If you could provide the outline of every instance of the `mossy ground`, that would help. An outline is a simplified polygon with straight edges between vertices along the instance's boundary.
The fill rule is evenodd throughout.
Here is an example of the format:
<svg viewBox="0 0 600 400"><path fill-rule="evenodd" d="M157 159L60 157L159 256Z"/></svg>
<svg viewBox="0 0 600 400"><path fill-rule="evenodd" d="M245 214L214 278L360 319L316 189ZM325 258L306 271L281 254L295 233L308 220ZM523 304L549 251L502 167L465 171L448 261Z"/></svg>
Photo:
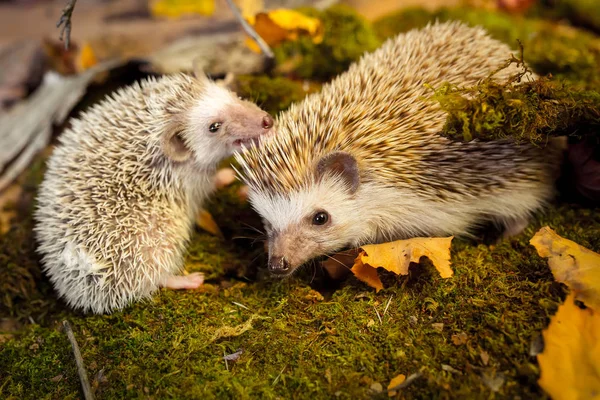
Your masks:
<svg viewBox="0 0 600 400"><path fill-rule="evenodd" d="M236 195L238 184L217 193L209 208L225 235L224 240L199 231L194 235L187 260L188 269L206 272L208 281L201 289L193 291L160 291L155 298L108 316L85 316L67 309L54 293L42 273L34 249L31 215L36 188L42 177L44 157L40 157L22 179L24 190L11 231L0 237L0 315L2 322L0 336L0 399L67 399L82 398L73 356L66 336L58 327L65 318L71 322L97 398L388 398L385 388L394 375L420 373L420 377L398 393L399 398L545 398L536 383L539 372L535 358L528 355L531 342L546 325L564 294L564 288L554 281L547 264L527 242L539 228L548 224L561 235L595 251L600 251L600 212L560 201L538 215L521 235L491 247L474 241L454 240L452 251L453 277L444 281L427 262L412 267L409 277L385 276L386 289L378 293L353 278L333 285L319 268L308 267L289 280L273 280L263 273L265 262L259 235L252 227L261 228L257 217ZM248 77L245 87L251 94L273 83L276 93L299 92L297 82ZM289 99L257 93L274 112L290 103ZM224 363L222 356L243 349L240 359ZM493 380L501 383L495 393L490 387ZM378 383L385 389L377 393Z"/></svg>

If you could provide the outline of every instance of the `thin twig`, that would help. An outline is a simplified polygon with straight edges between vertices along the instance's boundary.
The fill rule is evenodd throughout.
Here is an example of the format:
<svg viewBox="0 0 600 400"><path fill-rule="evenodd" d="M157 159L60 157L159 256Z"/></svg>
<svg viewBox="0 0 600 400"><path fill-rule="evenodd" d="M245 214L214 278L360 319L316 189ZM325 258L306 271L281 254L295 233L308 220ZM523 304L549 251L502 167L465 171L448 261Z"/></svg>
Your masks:
<svg viewBox="0 0 600 400"><path fill-rule="evenodd" d="M83 361L78 345L70 325L68 321L64 320L63 323L63 327L66 334L71 344L73 351L77 367L78 373L82 387L85 400L93 400L94 398Z"/></svg>
<svg viewBox="0 0 600 400"><path fill-rule="evenodd" d="M381 325L383 322L381 317L376 307L374 305L373 307L374 309L380 322Z"/></svg>
<svg viewBox="0 0 600 400"><path fill-rule="evenodd" d="M243 308L247 310L251 310L248 307L240 303L233 301L232 300L232 304L233 304L239 307Z"/></svg>
<svg viewBox="0 0 600 400"><path fill-rule="evenodd" d="M272 384L273 387L278 381L280 377L284 371L287 367L287 366L286 364L274 380Z"/></svg>
<svg viewBox="0 0 600 400"><path fill-rule="evenodd" d="M267 58L272 59L274 58L274 55L268 44L262 39L250 24L244 19L239 10L232 0L226 0L226 1L236 18L240 23L242 27L246 32L256 43L260 48L262 52Z"/></svg>
<svg viewBox="0 0 600 400"><path fill-rule="evenodd" d="M391 303L392 297L393 299L393 294L392 294L389 299L383 313L383 317L385 317L386 314L389 307Z"/></svg>
<svg viewBox="0 0 600 400"><path fill-rule="evenodd" d="M60 33L59 39L62 41L64 36L65 40L65 49L69 50L68 49L70 44L71 24L71 19L74 8L77 0L69 0L66 5L62 12L61 16L56 26L58 28L64 24L64 25Z"/></svg>

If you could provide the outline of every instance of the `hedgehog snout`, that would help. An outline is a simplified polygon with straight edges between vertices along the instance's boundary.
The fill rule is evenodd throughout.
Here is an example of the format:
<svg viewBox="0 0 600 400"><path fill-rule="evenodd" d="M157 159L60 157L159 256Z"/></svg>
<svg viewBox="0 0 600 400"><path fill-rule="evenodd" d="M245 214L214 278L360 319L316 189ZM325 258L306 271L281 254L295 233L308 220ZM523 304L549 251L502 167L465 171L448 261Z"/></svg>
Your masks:
<svg viewBox="0 0 600 400"><path fill-rule="evenodd" d="M269 271L273 274L278 275L286 275L290 270L290 264L287 259L283 256L272 256L269 260L268 267Z"/></svg>

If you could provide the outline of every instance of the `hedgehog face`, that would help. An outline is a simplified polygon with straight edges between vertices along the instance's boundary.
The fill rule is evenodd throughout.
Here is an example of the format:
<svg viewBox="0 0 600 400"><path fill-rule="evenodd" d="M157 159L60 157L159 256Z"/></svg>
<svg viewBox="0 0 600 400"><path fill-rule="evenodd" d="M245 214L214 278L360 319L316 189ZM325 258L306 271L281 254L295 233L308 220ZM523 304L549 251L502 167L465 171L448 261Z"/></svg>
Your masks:
<svg viewBox="0 0 600 400"><path fill-rule="evenodd" d="M337 152L323 158L316 167L314 184L301 191L282 195L270 195L263 192L250 192L250 200L257 211L263 218L268 237L269 257L269 270L274 274L281 276L289 275L301 265L316 257L337 251L352 243L364 234L365 224L356 212L359 200L356 195L359 185L359 175L355 159L350 154Z"/></svg>
<svg viewBox="0 0 600 400"><path fill-rule="evenodd" d="M186 130L188 143L198 162L203 163L209 162L213 163L229 156L244 146L248 147L258 142L261 136L270 132L273 127L273 120L270 115L251 102L240 99L228 90L209 81L205 88L205 95L196 102L188 119L188 126Z"/></svg>

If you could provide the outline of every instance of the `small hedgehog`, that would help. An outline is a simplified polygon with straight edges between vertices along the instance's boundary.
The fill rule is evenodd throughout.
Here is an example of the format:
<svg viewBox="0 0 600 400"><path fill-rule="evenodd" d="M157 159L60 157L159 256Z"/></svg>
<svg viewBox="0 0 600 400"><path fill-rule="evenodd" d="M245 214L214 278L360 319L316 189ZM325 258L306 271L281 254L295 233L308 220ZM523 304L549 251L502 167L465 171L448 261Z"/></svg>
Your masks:
<svg viewBox="0 0 600 400"><path fill-rule="evenodd" d="M510 48L488 36L484 30L455 22L431 24L420 30L414 30L390 39L379 49L363 58L317 93L292 106L277 118L277 137L261 139L261 144L235 156L240 165L239 177L249 186L249 201L264 220L268 241L269 269L273 274L287 275L309 260L344 248L419 236L465 235L483 221L492 221L505 227L508 235L524 229L530 215L551 198L560 150L549 147L544 150L527 145L518 146L507 141L456 143L440 135L447 116L436 103L425 100L431 94L424 84L439 86L445 82L464 86L473 85L500 69L494 79L505 81L520 70L514 66L502 69L511 54Z"/></svg>
<svg viewBox="0 0 600 400"><path fill-rule="evenodd" d="M45 178L39 189L35 229L44 269L58 293L72 307L86 312L109 313L137 300L148 297L159 287L180 288L196 288L203 283L202 274L176 275L182 271L184 251L191 232L193 218L204 200L214 189L214 179L217 163L245 145L249 146L273 127L273 119L253 103L239 99L235 94L211 81L200 72L194 77L182 74L147 80L124 89L90 109L72 122L71 128L65 131L48 162Z"/></svg>

